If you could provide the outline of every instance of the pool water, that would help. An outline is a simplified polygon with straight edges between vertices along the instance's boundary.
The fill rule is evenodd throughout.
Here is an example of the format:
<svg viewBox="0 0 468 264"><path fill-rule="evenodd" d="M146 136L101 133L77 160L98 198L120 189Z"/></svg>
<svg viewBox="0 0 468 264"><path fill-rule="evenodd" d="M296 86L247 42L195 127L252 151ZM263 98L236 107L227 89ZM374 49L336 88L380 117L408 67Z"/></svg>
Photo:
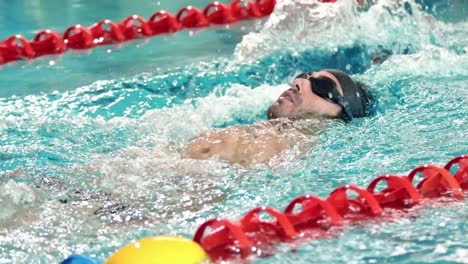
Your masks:
<svg viewBox="0 0 468 264"><path fill-rule="evenodd" d="M387 173L405 173L422 164L433 163L442 165L455 156L468 153L466 133L468 129L468 63L466 1L403 1L383 0L374 5L358 9L349 1L340 1L335 4L319 4L314 1L287 0L279 2L273 14L268 19L231 25L231 29L215 28L125 43L122 47L110 46L93 49L91 54L68 52L59 57L43 57L37 60L1 66L0 75L0 263L56 263L73 253L83 254L104 260L115 250L133 239L156 234L178 234L191 237L198 226L209 218L220 216L236 220L253 207L267 205L282 209L297 195L311 193L326 197L335 187L350 183L366 186L377 176ZM320 133L311 150L297 157L299 151L292 149L290 158L283 162L247 167L232 165L214 159L201 161L181 158L181 153L188 142L202 132L235 124L251 124L266 119L265 110L297 73L323 68L338 68L369 84L378 101L377 113L372 117L355 120L347 125L336 122ZM288 245L280 245L275 256L251 259L253 263L466 263L468 256L468 202L434 202L415 207L410 214L391 219L370 220L358 226L352 226L338 238L309 241L293 253ZM63 5L47 19L41 17L57 8L49 0L26 11L17 3L0 1L0 15L2 38L21 31L30 38L35 30L49 26L59 31L74 23L88 24L106 17L117 20L135 12L147 17L161 7L173 12L187 3L160 3L141 1L103 1L96 2L76 0ZM31 15L20 15L33 10L38 18L27 20ZM189 1L195 6L204 7L206 1ZM371 64L388 56L382 64Z"/></svg>

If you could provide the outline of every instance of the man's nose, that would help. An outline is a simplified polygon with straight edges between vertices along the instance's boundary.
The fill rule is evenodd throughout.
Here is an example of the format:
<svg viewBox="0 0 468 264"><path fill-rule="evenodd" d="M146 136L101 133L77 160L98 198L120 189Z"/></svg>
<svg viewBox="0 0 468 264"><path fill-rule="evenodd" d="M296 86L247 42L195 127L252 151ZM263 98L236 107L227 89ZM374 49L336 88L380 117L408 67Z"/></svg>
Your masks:
<svg viewBox="0 0 468 264"><path fill-rule="evenodd" d="M296 92L300 92L301 90L301 85L298 83L294 83L290 89L291 91Z"/></svg>

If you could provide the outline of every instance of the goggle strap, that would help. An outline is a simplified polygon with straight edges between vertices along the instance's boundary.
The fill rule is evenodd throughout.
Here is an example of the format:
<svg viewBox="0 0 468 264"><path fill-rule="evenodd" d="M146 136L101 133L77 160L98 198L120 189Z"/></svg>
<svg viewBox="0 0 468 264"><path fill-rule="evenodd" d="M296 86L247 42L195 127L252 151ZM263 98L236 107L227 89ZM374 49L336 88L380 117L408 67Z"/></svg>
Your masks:
<svg viewBox="0 0 468 264"><path fill-rule="evenodd" d="M318 78L314 78L308 74L300 77L307 77L307 78L311 84L312 90L315 94L326 100L330 101L340 106L342 109L338 117L346 122L352 121L352 115L349 109L349 104L338 91L336 88L336 84L333 81L326 77L323 79L327 79L333 84L328 87L328 91L326 91L321 87L320 83L324 85L324 82L321 82Z"/></svg>

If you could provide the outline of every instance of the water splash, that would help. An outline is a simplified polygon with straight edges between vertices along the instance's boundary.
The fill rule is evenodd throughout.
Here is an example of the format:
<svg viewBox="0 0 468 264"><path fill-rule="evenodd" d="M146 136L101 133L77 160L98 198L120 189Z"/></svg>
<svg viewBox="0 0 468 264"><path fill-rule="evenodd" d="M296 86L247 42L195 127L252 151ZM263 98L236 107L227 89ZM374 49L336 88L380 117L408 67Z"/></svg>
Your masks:
<svg viewBox="0 0 468 264"><path fill-rule="evenodd" d="M134 238L153 234L172 233L191 235L197 226L207 218L220 215L235 219L252 207L265 204L281 208L295 196L306 193L323 195L339 185L352 182L363 186L380 173L404 172L422 163L434 162L442 164L455 155L466 153L468 145L463 139L468 128L466 83L467 79L466 21L444 22L430 17L415 1L382 1L361 11L350 1L328 4L298 0L280 2L277 9L259 32L249 34L237 47L232 60L200 63L160 72L146 73L130 78L97 82L68 92L0 98L0 175L0 206L5 209L0 215L0 260L7 259L28 263L53 263L72 253L85 253L104 259L115 249ZM250 124L264 119L267 106L287 87L291 77L299 72L324 68L339 68L370 84L379 101L377 115L347 124L335 123L320 133L312 148L297 158L298 150L292 149L290 159L271 167L259 165L247 168L232 166L217 160L198 161L180 158L183 148L190 139L205 131L235 124ZM464 256L466 240L462 229L434 229L433 223L443 223L449 215L453 225L463 227L466 203L442 209L438 207L418 218L418 225L406 220L389 225L389 229L405 237L404 244L392 253L398 241L389 231L371 226L346 233L343 238L308 243L295 254L285 252L263 261L282 263L289 261L306 262L312 257L318 261L388 261L384 254L393 254L389 260L404 261L415 255L417 259L458 260ZM435 243L449 236L455 240L454 244ZM378 65L372 63L382 54L390 57ZM373 248L382 248L381 252L375 253ZM321 252L337 252L326 255Z"/></svg>

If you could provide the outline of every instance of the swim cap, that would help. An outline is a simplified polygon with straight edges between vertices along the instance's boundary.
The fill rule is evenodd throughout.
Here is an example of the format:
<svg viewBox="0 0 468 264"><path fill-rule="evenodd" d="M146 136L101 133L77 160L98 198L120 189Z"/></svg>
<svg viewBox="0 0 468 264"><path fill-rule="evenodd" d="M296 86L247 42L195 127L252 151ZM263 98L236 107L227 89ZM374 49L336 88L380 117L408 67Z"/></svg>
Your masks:
<svg viewBox="0 0 468 264"><path fill-rule="evenodd" d="M339 93L334 82L330 79L324 76L316 77L318 78L313 77L308 74L301 74L295 78L303 78L308 79L311 83L312 91L319 96L323 98L339 105L342 107L342 112L337 116L347 122L351 121L354 118L364 117L370 114L372 105L374 104L374 96L367 90L367 86L364 84L359 82L355 82L344 72L337 70L327 69L326 71L333 75L341 85L343 92L343 97Z"/></svg>

